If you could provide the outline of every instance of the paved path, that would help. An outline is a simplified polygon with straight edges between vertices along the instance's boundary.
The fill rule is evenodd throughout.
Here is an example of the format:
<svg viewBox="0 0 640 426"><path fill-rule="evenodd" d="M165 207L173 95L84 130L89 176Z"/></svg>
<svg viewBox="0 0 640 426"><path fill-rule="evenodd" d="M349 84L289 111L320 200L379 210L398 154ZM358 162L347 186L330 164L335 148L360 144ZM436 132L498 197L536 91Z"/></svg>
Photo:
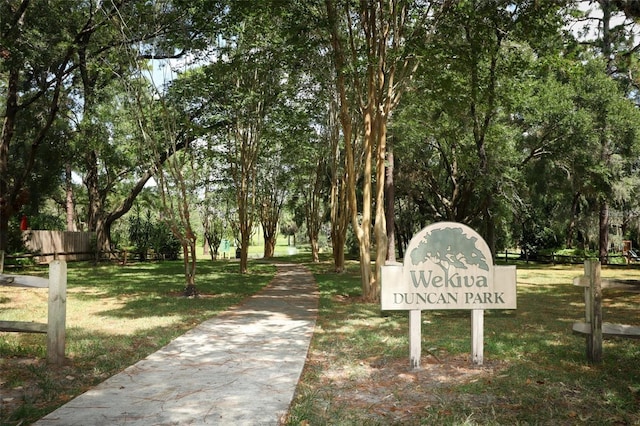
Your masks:
<svg viewBox="0 0 640 426"><path fill-rule="evenodd" d="M316 284L311 274L300 265L279 265L276 277L269 286L243 303L205 322L176 339L160 350L74 399L34 424L41 426L54 425L255 425L276 425L287 412L305 361L317 314L318 294Z"/></svg>

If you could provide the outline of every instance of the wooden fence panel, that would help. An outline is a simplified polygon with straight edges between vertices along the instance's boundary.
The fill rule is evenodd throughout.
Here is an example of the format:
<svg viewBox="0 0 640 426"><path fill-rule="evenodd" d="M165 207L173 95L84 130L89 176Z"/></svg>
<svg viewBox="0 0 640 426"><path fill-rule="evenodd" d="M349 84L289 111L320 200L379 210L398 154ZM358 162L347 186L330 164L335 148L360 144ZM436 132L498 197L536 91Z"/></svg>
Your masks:
<svg viewBox="0 0 640 426"><path fill-rule="evenodd" d="M55 231L43 230L31 230L23 232L23 236L26 247L32 252L36 253L37 262L48 263L55 259L68 260L86 260L90 259L95 255L92 251L92 241L95 237L95 232L89 232Z"/></svg>

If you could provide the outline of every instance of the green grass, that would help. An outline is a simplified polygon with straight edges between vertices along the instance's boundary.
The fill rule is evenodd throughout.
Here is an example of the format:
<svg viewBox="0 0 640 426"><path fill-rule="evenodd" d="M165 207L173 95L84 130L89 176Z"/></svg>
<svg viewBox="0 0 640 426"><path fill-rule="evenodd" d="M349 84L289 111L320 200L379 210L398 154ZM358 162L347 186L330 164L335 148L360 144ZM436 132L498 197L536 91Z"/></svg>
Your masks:
<svg viewBox="0 0 640 426"><path fill-rule="evenodd" d="M497 425L516 424L564 425L585 424L640 424L640 341L618 339L605 341L603 364L591 365L586 360L585 338L571 333L571 325L584 317L582 290L572 285L572 278L582 274L582 267L526 265L518 268L518 309L513 311L486 311L485 316L485 366L473 366L470 361L470 313L466 311L425 311L422 315L422 368L418 371L409 371L408 316L406 312L381 313L377 305L362 303L358 298L360 284L356 264L351 264L346 274L335 276L320 266L313 269L321 290L320 316L309 357L288 421L289 425L308 424L372 425L385 424L493 424ZM639 325L640 296L605 290L604 321ZM603 269L603 276L625 278L640 277L640 270Z"/></svg>
<svg viewBox="0 0 640 426"><path fill-rule="evenodd" d="M238 262L202 260L198 262L196 284L201 297L189 299L181 296L184 285L182 262L134 263L125 266L110 264L95 266L88 263L69 263L68 270L66 354L68 361L64 367L47 366L43 359L46 355L46 336L42 334L14 333L0 333L0 389L4 399L9 392L13 403L0 405L0 424L7 425L25 424L34 421L76 395L160 348L192 327L238 303L270 282L275 273L275 266L264 263L252 263L248 275L238 275ZM0 319L46 322L47 289L26 289L0 286ZM46 268L35 268L28 273L46 275Z"/></svg>
<svg viewBox="0 0 640 426"><path fill-rule="evenodd" d="M319 316L307 362L287 422L291 425L375 425L398 424L490 425L519 424L560 425L591 424L615 425L640 423L640 341L618 339L605 341L603 363L590 365L586 360L585 338L571 333L571 324L584 318L581 288L572 286L572 278L583 273L581 266L540 266L533 264L518 264L518 310L485 312L485 366L479 367L470 364L470 313L466 311L425 311L422 315L422 369L409 371L408 320L407 312L381 312L379 306L361 301L358 263L348 262L345 274L333 274L330 257L323 255L320 264L309 264L308 252L275 260L305 263L312 270L321 290ZM19 392L20 404L0 405L0 424L13 425L30 423L88 388L151 353L185 331L256 292L270 281L276 269L267 261L255 260L250 263L250 275L239 276L237 261L199 261L197 285L203 297L192 300L179 297L183 287L182 264L178 262L111 265L69 264L67 365L56 369L45 364L45 335L0 332L0 390ZM0 318L22 320L46 318L46 292L0 287ZM605 290L604 321L640 325L640 296ZM603 269L603 277L640 278L639 269L613 267Z"/></svg>

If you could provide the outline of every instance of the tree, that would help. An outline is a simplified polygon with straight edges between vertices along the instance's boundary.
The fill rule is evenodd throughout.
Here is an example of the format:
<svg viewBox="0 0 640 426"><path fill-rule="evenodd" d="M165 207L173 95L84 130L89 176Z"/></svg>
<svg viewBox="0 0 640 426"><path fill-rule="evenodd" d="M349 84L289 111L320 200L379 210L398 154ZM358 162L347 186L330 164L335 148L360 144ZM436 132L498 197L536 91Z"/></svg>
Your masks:
<svg viewBox="0 0 640 426"><path fill-rule="evenodd" d="M212 150L225 159L225 174L235 195L238 218L236 222L240 248L240 273L247 273L248 247L258 213L258 175L266 123L272 108L278 102L284 80L282 46L278 38L278 15L264 5L256 7L235 3L225 16L225 30L219 37L215 60L191 73L191 108L199 113L193 117L205 131ZM204 89L206 93L198 92L196 88Z"/></svg>
<svg viewBox="0 0 640 426"><path fill-rule="evenodd" d="M335 272L340 273L344 272L345 268L345 251L346 237L350 218L350 214L347 199L347 182L348 178L344 166L344 152L340 143L340 126L338 116L338 107L335 98L329 99L329 105L327 119L327 135L330 142L331 151L329 157L329 173L331 185L330 199L331 240Z"/></svg>
<svg viewBox="0 0 640 426"><path fill-rule="evenodd" d="M130 1L110 5L102 14L95 14L95 32L82 38L78 46L78 81L82 82L78 91L82 96L80 120L77 126L77 151L83 160L81 169L88 196L88 229L96 232L98 250L107 253L111 251L111 226L130 210L134 201L154 174L155 165L146 160L152 155L140 155L146 150L144 137L137 133L136 124L131 122L129 108L137 109L135 94L141 90L159 90L143 76L149 60L183 56L186 50L195 51L200 47L199 40L202 29L194 25L193 13L202 13L209 17L218 10L215 6L207 13L200 9L213 2L198 2L189 7L170 0L152 2ZM175 145L168 144L157 159L162 164L176 151L187 145L182 137ZM114 187L120 188L115 198ZM183 33L189 34L187 40L183 39Z"/></svg>
<svg viewBox="0 0 640 426"><path fill-rule="evenodd" d="M320 233L327 217L327 199L329 195L327 176L328 168L329 145L331 133L336 130L330 128L328 122L327 97L331 95L323 78L330 77L325 65L326 57L314 46L315 50L308 54L306 63L291 77L286 96L287 100L280 109L280 119L276 125L279 129L279 140L283 141L285 161L287 165L287 175L292 185L291 207L305 223L307 236L311 249L312 262L319 262L319 247Z"/></svg>
<svg viewBox="0 0 640 426"><path fill-rule="evenodd" d="M402 200L402 210L408 218L402 226L409 228L401 234L410 234L412 228L437 220L458 221L479 229L494 252L499 241L506 237L509 220L519 202L521 153L513 143L520 138L515 124L518 118L517 104L535 81L530 75L532 64L553 46L560 23L557 5L522 2L512 7L500 2L461 2L451 6L438 22L437 30L425 45L421 55L426 58L420 65L411 91L406 94L394 118L391 129L395 143L394 156L398 175L396 193Z"/></svg>
<svg viewBox="0 0 640 426"><path fill-rule="evenodd" d="M48 2L23 0L12 2L3 2L0 6L0 79L0 89L2 112L2 129L0 135L0 250L7 249L9 221L30 198L27 188L40 173L45 163L40 160L44 144L55 142L48 138L64 104L70 74L73 69L73 59L78 41L93 30L91 16L87 17L86 8L75 3L59 2L52 5ZM56 165L49 163L50 170Z"/></svg>
<svg viewBox="0 0 640 426"><path fill-rule="evenodd" d="M290 168L284 164L280 144L276 143L265 149L257 176L259 183L257 193L259 206L258 211L264 239L264 250L263 254L264 258L272 258L274 255L278 232L278 226L281 215L282 209L289 192L289 174Z"/></svg>
<svg viewBox="0 0 640 426"><path fill-rule="evenodd" d="M3 3L0 10L2 59L0 74L6 85L2 85L3 127L0 148L0 196L2 203L0 218L0 248L4 245L3 239L8 221L30 197L26 188L46 171L61 172L61 166L54 165L52 156L42 148L48 144L70 154L61 158L71 166L82 166L89 196L88 221L90 229L97 231L100 247L109 250L109 233L111 224L130 209L133 201L150 176L151 164L146 164L139 180L113 211L107 212L107 195L112 188L114 176L132 169L126 167L105 178L101 174L101 167L108 158L108 141L99 138L108 136L108 129L104 129L104 117L97 116L98 108L108 103L113 93L114 81L126 82L132 77L131 70L139 70L139 63L153 57L176 56L175 49L202 48L201 25L215 21L211 16L224 8L223 2L204 0L185 4L179 0L102 2L52 2L23 0ZM73 146L50 135L56 119L64 121L76 130L79 143ZM83 164L70 164L72 157L83 158ZM19 140L31 142L23 144L29 149L17 149ZM67 120L74 115L79 118L72 126Z"/></svg>
<svg viewBox="0 0 640 426"><path fill-rule="evenodd" d="M355 11L351 9L348 2L339 9L333 0L325 0L336 76L336 85L340 106L340 118L345 144L349 207L352 217L352 224L359 243L362 288L365 299L373 301L378 300L380 288L379 271L386 259L387 241L384 196L387 127L389 119L415 69L414 41L428 33L430 20L435 20L431 3L404 1L361 1ZM362 203L359 209L356 193L356 177L354 135L360 134L362 138L363 165L362 174ZM376 245L376 268L373 272L370 266L372 221ZM355 110L362 125L361 133L353 127ZM347 90L347 78L354 92L350 94ZM375 166L376 190L373 194L373 179ZM372 215L372 209L375 204L375 221ZM350 74L345 74L347 69L353 70Z"/></svg>
<svg viewBox="0 0 640 426"><path fill-rule="evenodd" d="M198 142L195 136L197 129L177 104L174 96L161 96L149 86L141 85L128 86L128 94L133 103L130 110L134 117L134 121L137 128L135 132L142 142L139 146L144 148L149 156L151 167L147 175L155 177L160 203L160 220L165 223L182 248L185 284L184 295L188 297L198 296L196 285L196 236L192 224L191 214L198 188L199 177L194 162L195 157L194 152Z"/></svg>
<svg viewBox="0 0 640 426"><path fill-rule="evenodd" d="M178 110L179 106L172 102L176 100L172 96L160 97L152 91L139 90L134 93L137 109L134 109L135 117L145 147L151 152L153 169L151 173L155 178L161 203L160 218L168 227L175 238L181 243L184 268L185 285L184 292L185 297L194 297L198 295L196 284L196 235L192 224L191 213L196 201L200 179L195 164L195 151L200 143L193 134L197 132L183 112Z"/></svg>
<svg viewBox="0 0 640 426"><path fill-rule="evenodd" d="M199 177L204 183L204 197L199 203L199 212L203 227L204 237L212 260L217 259L219 254L219 248L223 238L228 238L228 223L226 214L224 208L228 202L225 198L226 195L224 189L220 187L214 178L213 173L207 173L209 160L200 157L199 166Z"/></svg>
<svg viewBox="0 0 640 426"><path fill-rule="evenodd" d="M635 110L629 101L637 91L634 77L637 69L637 58L634 58L637 47L633 43L629 22L622 20L620 24L615 23L620 17L616 7L622 7L626 13L633 17L634 9L624 2L601 0L596 3L600 13L593 13L589 9L585 11L586 24L584 30L585 35L579 34L579 39L586 49L577 50L576 60L581 60L587 70L588 76L583 80L584 86L578 86L579 97L576 102L589 114L593 129L592 134L598 137L598 146L591 151L598 154L589 170L596 193L594 195L598 205L598 213L599 257L603 263L608 262L610 210L615 200L614 189L623 176L622 170L627 169L619 159L627 157L636 149L637 142L636 120L630 117L629 113ZM590 26L595 22L595 28Z"/></svg>
<svg viewBox="0 0 640 426"><path fill-rule="evenodd" d="M196 272L196 236L191 223L191 208L194 204L195 187L198 175L194 166L191 149L183 149L170 157L156 173L158 179L159 189L163 207L163 218L168 224L174 236L180 241L183 251L183 259L185 274L185 283L184 296L193 297L198 295L195 282Z"/></svg>

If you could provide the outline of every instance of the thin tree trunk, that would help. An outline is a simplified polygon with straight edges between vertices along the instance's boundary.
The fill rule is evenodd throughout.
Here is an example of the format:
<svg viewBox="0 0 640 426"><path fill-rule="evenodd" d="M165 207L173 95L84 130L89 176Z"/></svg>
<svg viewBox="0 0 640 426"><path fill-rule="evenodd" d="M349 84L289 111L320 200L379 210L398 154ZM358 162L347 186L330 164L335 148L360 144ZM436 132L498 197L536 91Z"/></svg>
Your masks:
<svg viewBox="0 0 640 426"><path fill-rule="evenodd" d="M241 247L240 256L240 273L245 275L248 271L248 249L250 238L249 232L245 230L246 231L241 231Z"/></svg>
<svg viewBox="0 0 640 426"><path fill-rule="evenodd" d="M331 166L330 218L331 222L331 238L334 267L335 273L342 273L345 269L345 251L346 235L349 222L348 202L346 196L346 179L341 167L340 131L339 112L335 98L330 102L329 126L331 130L330 135L332 147Z"/></svg>
<svg viewBox="0 0 640 426"><path fill-rule="evenodd" d="M578 212L578 205L580 197L580 193L576 192L573 197L572 200L571 210L569 223L567 227L566 240L566 247L571 249L574 245L574 240L575 234L576 220Z"/></svg>
<svg viewBox="0 0 640 426"><path fill-rule="evenodd" d="M372 150L371 144L372 108L370 103L363 116L365 132L363 144L364 158L362 197L362 218L359 217L358 202L356 191L356 179L355 146L353 135L352 120L345 76L346 61L338 30L338 24L336 6L332 0L325 0L326 7L328 15L334 59L334 65L336 73L336 88L339 99L339 118L342 127L346 161L345 166L347 178L347 196L353 229L359 244L362 293L365 299L369 299L372 278L370 249L371 203L372 199L371 192Z"/></svg>
<svg viewBox="0 0 640 426"><path fill-rule="evenodd" d="M375 126L376 154L377 158L376 169L376 192L375 203L376 209L375 216L374 231L376 242L376 255L375 274L372 281L370 291L370 301L378 301L380 298L380 284L381 268L386 262L389 244L387 233L385 212L386 206L384 196L385 191L386 171L385 165L387 152L386 145L386 121L385 114L377 113L375 116L376 121Z"/></svg>
<svg viewBox="0 0 640 426"><path fill-rule="evenodd" d="M386 170L385 171L385 209L386 227L388 242L387 256L386 260L390 262L396 262L396 256L395 247L396 243L395 234L395 214L394 210L395 196L394 173L394 163L393 148L390 142L388 146Z"/></svg>
<svg viewBox="0 0 640 426"><path fill-rule="evenodd" d="M334 266L334 271L338 273L344 272L345 268L345 251L346 237L349 221L349 216L344 177L340 179L335 179L332 185L331 206L331 218L332 226L331 231Z"/></svg>
<svg viewBox="0 0 640 426"><path fill-rule="evenodd" d="M66 227L67 231L75 231L77 230L75 218L75 206L73 194L72 175L71 171L71 167L68 163L65 169L65 193L66 195L65 200L66 222Z"/></svg>
<svg viewBox="0 0 640 426"><path fill-rule="evenodd" d="M605 265L608 264L608 256L609 234L609 208L608 204L606 200L602 200L600 203L599 220L599 256L601 264Z"/></svg>
<svg viewBox="0 0 640 426"><path fill-rule="evenodd" d="M16 119L18 111L18 87L20 72L15 69L10 69L8 77L8 81L6 85L6 90L5 113L3 119L2 132L0 136L0 242L0 250L6 251L8 247L8 228L9 218L15 214L14 203L15 194L10 194L10 189L8 181L5 177L8 176L9 156L9 148L12 140L15 133Z"/></svg>
<svg viewBox="0 0 640 426"><path fill-rule="evenodd" d="M265 236L264 243L264 250L263 255L265 259L273 258L274 256L275 250L276 240L275 236L267 235L269 236Z"/></svg>

